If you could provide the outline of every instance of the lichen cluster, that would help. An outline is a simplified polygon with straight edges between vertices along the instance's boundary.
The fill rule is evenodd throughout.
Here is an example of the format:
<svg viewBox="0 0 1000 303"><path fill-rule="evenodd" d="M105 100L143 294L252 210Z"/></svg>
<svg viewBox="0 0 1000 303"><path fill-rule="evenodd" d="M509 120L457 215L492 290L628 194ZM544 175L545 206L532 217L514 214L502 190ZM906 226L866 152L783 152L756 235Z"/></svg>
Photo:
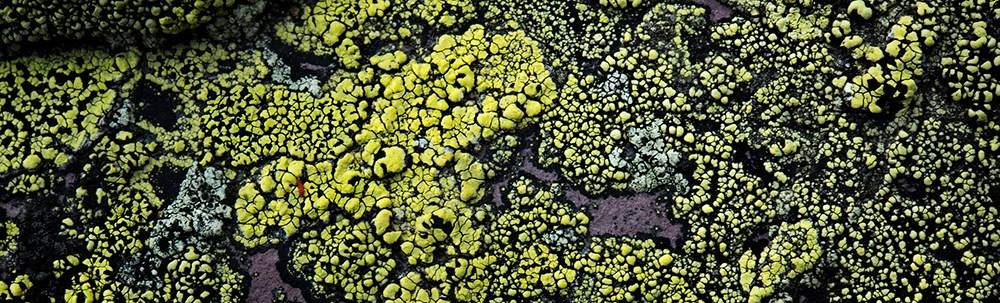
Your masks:
<svg viewBox="0 0 1000 303"><path fill-rule="evenodd" d="M143 302L710 302L821 301L844 302L991 302L1000 299L999 175L1000 125L993 102L998 93L1000 3L994 0L721 1L734 15L712 22L708 6L688 2L519 0L156 1L16 1L0 6L3 55L0 70L0 301ZM624 234L592 232L610 219L599 210L642 196L655 196L655 218L628 216L641 212L623 209L621 220L682 227L680 233ZM80 47L39 42L99 38Z"/></svg>
<svg viewBox="0 0 1000 303"><path fill-rule="evenodd" d="M66 39L97 38L110 40L110 42L151 41L160 34L175 34L198 26L211 20L214 15L234 4L235 0L197 0L165 1L161 0L139 1L116 0L110 1L47 1L13 0L0 5L0 41L8 47L5 51L19 48L21 44Z"/></svg>

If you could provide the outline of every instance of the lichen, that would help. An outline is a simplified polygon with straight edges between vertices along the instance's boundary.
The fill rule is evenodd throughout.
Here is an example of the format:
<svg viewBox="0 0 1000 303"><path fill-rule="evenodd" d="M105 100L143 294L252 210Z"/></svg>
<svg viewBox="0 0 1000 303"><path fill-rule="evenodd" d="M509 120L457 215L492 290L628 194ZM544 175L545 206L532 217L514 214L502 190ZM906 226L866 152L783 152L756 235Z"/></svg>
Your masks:
<svg viewBox="0 0 1000 303"><path fill-rule="evenodd" d="M4 50L18 49L22 43L67 39L81 39L95 37L115 41L158 41L154 37L158 34L176 34L208 22L215 15L234 4L234 0L134 1L129 0L92 2L58 1L39 2L18 0L4 3L0 8L0 15L4 16L0 23L0 38L4 45Z"/></svg>
<svg viewBox="0 0 1000 303"><path fill-rule="evenodd" d="M751 302L774 301L993 302L1000 294L996 281L1000 266L997 196L1000 131L993 99L1000 91L994 70L1000 62L995 30L1000 18L996 0L726 1L733 13L691 3L628 1L295 0L291 1L121 1L0 4L0 35L15 55L0 60L0 301L220 302L288 300L370 302ZM40 43L69 37L102 40L77 46ZM125 37L169 43L132 46Z"/></svg>

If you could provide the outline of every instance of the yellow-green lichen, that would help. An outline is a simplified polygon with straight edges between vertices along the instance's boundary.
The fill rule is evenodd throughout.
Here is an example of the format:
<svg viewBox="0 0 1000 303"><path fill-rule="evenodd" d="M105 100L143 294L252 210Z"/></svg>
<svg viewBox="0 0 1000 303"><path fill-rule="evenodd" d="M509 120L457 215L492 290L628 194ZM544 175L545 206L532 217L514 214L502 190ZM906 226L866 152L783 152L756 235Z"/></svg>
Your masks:
<svg viewBox="0 0 1000 303"><path fill-rule="evenodd" d="M136 80L131 71L138 65L138 55L132 51L119 54L75 52L71 54L24 58L0 62L0 73L6 81L0 82L0 105L4 110L0 115L0 134L3 138L0 150L0 175L10 175L15 172L26 171L15 175L14 180L5 184L3 189L12 193L35 192L50 186L55 180L45 174L66 164L74 157L72 152L86 149L101 133L101 127L108 123L104 118L113 106L116 98L121 92L127 92Z"/></svg>
<svg viewBox="0 0 1000 303"><path fill-rule="evenodd" d="M27 275L19 275L8 281L0 280L0 299L8 301L24 300L31 290L34 284Z"/></svg>
<svg viewBox="0 0 1000 303"><path fill-rule="evenodd" d="M321 230L305 232L299 241L294 242L288 267L312 285L310 291L319 298L343 298L354 301L373 301L392 278L391 274L396 266L396 261L390 257L391 251L387 245L372 229L368 222L357 222L348 218L339 217L334 219L334 223Z"/></svg>
<svg viewBox="0 0 1000 303"><path fill-rule="evenodd" d="M329 0L243 3L209 32L244 16L245 27L175 37L178 43L156 49L99 50L97 45L0 58L0 219L0 301L228 302L270 300L381 302L651 302L674 301L988 302L998 296L997 182L1000 129L992 103L996 93L998 1L771 1L731 0L726 7L640 1L590 1ZM44 18L20 1L0 8L3 37L42 24L15 42L93 35L177 32L205 22L218 9L238 4L222 1L183 1L167 12L159 2L63 5ZM81 19L63 13L82 7L115 9ZM258 259L274 254L279 268L261 268ZM52 31L54 20L67 19L64 32ZM730 8L736 12L716 22L715 16Z"/></svg>
<svg viewBox="0 0 1000 303"><path fill-rule="evenodd" d="M0 39L6 47L17 49L20 43L46 41L62 39L80 39L90 37L106 38L112 40L146 38L162 33L175 34L207 22L220 11L233 5L234 0L138 1L101 1L97 2L51 1L43 3L17 0L0 4Z"/></svg>

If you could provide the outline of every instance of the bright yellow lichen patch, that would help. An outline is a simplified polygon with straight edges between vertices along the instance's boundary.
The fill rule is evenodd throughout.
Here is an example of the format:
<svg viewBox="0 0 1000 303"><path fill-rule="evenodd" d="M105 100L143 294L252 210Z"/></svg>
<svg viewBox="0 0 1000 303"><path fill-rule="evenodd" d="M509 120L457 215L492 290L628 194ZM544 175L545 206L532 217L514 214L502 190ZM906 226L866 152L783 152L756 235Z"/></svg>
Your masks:
<svg viewBox="0 0 1000 303"><path fill-rule="evenodd" d="M654 301L665 298L679 302L699 302L694 288L682 279L686 272L679 264L675 264L672 253L664 249L656 248L652 240L641 240L626 238L595 238L590 246L590 252L575 265L583 268L586 274L576 290L576 296L589 298L593 302L613 302Z"/></svg>
<svg viewBox="0 0 1000 303"><path fill-rule="evenodd" d="M334 169L330 163L321 163L317 165L308 165L301 161L283 158L262 168L259 182L245 184L240 190L235 205L237 222L240 228L235 237L249 247L269 243L276 244L281 238L274 238L275 234L265 233L268 227L282 230L285 237L295 234L302 225L301 219L329 221L331 214L330 209L335 206L346 207L349 202L353 205L363 203L344 196L340 193L353 193L353 190L345 190L349 183L336 181ZM300 181L303 185L301 195L298 186Z"/></svg>
<svg viewBox="0 0 1000 303"><path fill-rule="evenodd" d="M18 247L18 235L20 234L20 230L15 222L7 220L9 221L0 221L0 235L0 258L7 256L15 252Z"/></svg>
<svg viewBox="0 0 1000 303"><path fill-rule="evenodd" d="M55 55L47 57L30 57L0 62L0 74L5 81L0 82L0 116L0 176L23 170L29 170L3 185L6 191L13 193L34 192L50 186L54 180L44 174L69 162L73 151L85 150L100 133L100 128L106 125L108 121L102 121L121 92L128 92L135 81L132 71L138 64L138 54L131 52L118 54L77 52L64 55Z"/></svg>
<svg viewBox="0 0 1000 303"><path fill-rule="evenodd" d="M917 94L917 87L915 79L923 74L923 70L920 66L923 60L922 48L926 46L921 43L920 36L929 37L934 34L928 30L921 31L921 23L915 22L913 16L902 16L890 30L890 39L883 49L875 46L863 45L856 47L851 43L846 43L853 40L862 41L859 36L846 37L844 45L850 48L854 48L853 57L858 58L863 57L870 61L893 60L887 64L870 66L863 74L853 77L849 83L843 84L845 93L850 99L850 106L854 108L864 108L873 113L881 113L885 105L898 106L890 103L900 103L904 106L908 106L911 99Z"/></svg>
<svg viewBox="0 0 1000 303"><path fill-rule="evenodd" d="M394 279L391 274L396 266L396 261L390 257L391 251L384 241L376 234L372 233L371 226L368 222L357 222L349 218L337 217L334 222L321 230L305 232L300 240L294 241L291 253L294 257L289 268L296 274L301 276L313 286L309 289L318 297L332 297L342 293L344 298L355 301L374 301L388 282Z"/></svg>
<svg viewBox="0 0 1000 303"><path fill-rule="evenodd" d="M367 59L362 58L360 49L377 41L411 40L415 35L425 31L424 26L413 26L409 20L417 16L432 26L440 24L444 27L450 27L457 23L466 21L474 10L471 2L466 0L415 0L403 1L369 0L356 1L340 0L323 0L310 7L306 7L299 20L283 22L276 27L278 37L302 50L320 55L333 55L345 66L352 69L359 68ZM377 56L370 59L375 61Z"/></svg>
<svg viewBox="0 0 1000 303"><path fill-rule="evenodd" d="M203 300L234 301L241 275L233 273L225 264L230 256L218 253L220 247L202 242L207 237L222 235L218 230L212 230L213 223L198 209L185 206L186 210L173 209L180 205L189 204L210 207L220 199L219 193L211 194L205 191L225 190L218 185L193 185L193 168L183 183L175 201L163 201L151 182L155 172L175 168L154 156L160 147L156 142L144 142L131 132L120 131L110 136L105 136L96 142L89 161L80 177L84 184L98 178L102 181L95 187L77 186L75 196L68 199L69 205L64 210L82 215L61 221L61 234L83 243L84 252L70 255L53 262L54 275L76 282L66 288L64 299L68 301L85 300L122 300L126 298L163 298L181 300L198 298ZM150 276L148 272L125 270L121 266L140 266L136 263L125 262L121 265L112 265L109 259L114 257L129 260L143 256L142 262L165 266L156 275ZM125 271L131 280L148 287L137 287L133 284L125 284L113 275L117 271ZM197 291L200 285L211 285L220 291L209 294ZM176 235L167 233L181 233L187 235L188 239L151 240ZM200 220L199 224L192 224L189 220Z"/></svg>
<svg viewBox="0 0 1000 303"><path fill-rule="evenodd" d="M16 50L20 43L29 43L43 41L58 41L62 39L103 38L113 43L140 40L151 44L158 40L154 39L160 33L174 34L196 27L207 22L221 10L234 4L235 0L216 0L120 1L79 2L58 0L41 3L26 1L9 1L0 6L0 11L6 17L1 21L4 25L0 30L0 40L5 50L9 47Z"/></svg>
<svg viewBox="0 0 1000 303"><path fill-rule="evenodd" d="M357 74L344 73L331 78L332 91L316 97L306 93L288 92L283 86L259 84L246 90L247 95L218 96L215 102L246 109L239 112L244 129L214 128L210 115L204 117L208 133L222 135L202 141L216 147L213 155L233 159L232 165L257 164L257 156L286 155L305 158L306 162L281 158L275 166L264 166L259 182L245 184L236 205L241 233L237 237L248 246L263 245L266 226L280 227L290 236L302 226L301 218L328 220L328 212L317 213L319 207L337 207L356 219L378 209L393 208L406 215L406 221L418 220L441 206L457 213L469 203L481 198L489 169L464 150L499 133L522 127L539 115L545 106L552 104L555 88L535 43L517 32L487 37L483 27L474 25L465 34L442 36L429 55L418 60L408 60L400 53L371 60L374 66L391 59L399 67L385 68L392 73L381 74L370 67ZM297 181L303 181L305 195L298 195ZM422 247L430 244L426 239L414 244ZM471 96L481 96L482 102L472 101ZM234 139L235 134L243 134L249 138ZM200 88L210 89L225 82ZM442 170L454 172L444 176Z"/></svg>
<svg viewBox="0 0 1000 303"><path fill-rule="evenodd" d="M996 226L964 229L996 215L996 209L969 195L980 185L996 183L982 174L996 170L986 155L1000 145L988 143L997 136L990 115L996 109L986 101L993 89L982 68L993 68L986 23L955 21L961 15L973 20L988 19L997 14L973 7L960 8L938 1L823 4L812 1L732 1L736 9L748 15L713 25L702 24L686 7L661 5L651 8L636 27L622 33L602 31L596 26L583 28L584 34L594 38L615 37L622 47L609 49L600 60L583 66L571 64L557 104L544 115L539 152L540 164L558 169L563 177L586 193L600 194L608 190L662 191L674 217L692 224L677 260L687 261L683 277L706 287L691 288L695 293L722 301L745 301L749 298L790 298L793 288L826 288L836 301L873 300L872 292L907 293L894 298L904 300L933 296L918 285L959 285L954 279L934 279L933 269L912 273L884 264L906 264L916 253L962 247L964 264L995 260L968 250L970 245L998 246ZM799 262L806 270L792 278L771 276L761 285L760 274L741 287L739 258L748 244L788 222L810 222L821 244L820 255L837 257L806 262L778 258L785 274ZM917 84L931 66L951 79L949 95L963 106L943 102L939 85L927 92ZM934 209L959 212L955 205L968 210L969 221L917 218L928 211L919 201L935 201ZM814 283L831 268L849 270L853 278ZM935 56L946 32L956 51L941 51L943 69L926 59ZM712 52L684 53L697 47L685 39L709 36ZM933 221L950 222L937 232L909 232ZM962 271L943 264L951 262L927 257L945 273ZM957 300L965 295L950 291L937 297ZM547 36L552 28L528 32L530 36ZM909 209L908 220L894 214L897 208ZM548 49L560 49L559 37L552 37ZM909 278L906 286L892 286L903 275ZM590 13L584 4L576 6L581 17ZM932 142L943 140L955 144L949 149ZM762 259L760 252L750 252L747 258ZM593 53L561 51L580 57ZM726 285L721 290L705 290L713 285ZM962 231L981 241L965 240ZM987 273L992 264L977 269ZM993 287L971 287L980 292ZM573 75L574 68L587 71ZM977 63L953 59L963 57Z"/></svg>
<svg viewBox="0 0 1000 303"><path fill-rule="evenodd" d="M0 280L0 299L12 301L17 300L24 300L34 284L27 275L19 275L8 281Z"/></svg>
<svg viewBox="0 0 1000 303"><path fill-rule="evenodd" d="M822 250L818 245L818 232L813 226L811 221L801 221L794 224L783 223L769 246L764 248L758 257L750 251L745 252L740 258L740 284L745 292L749 293L749 302L760 302L774 293L776 284L784 283L811 269L821 256Z"/></svg>
<svg viewBox="0 0 1000 303"><path fill-rule="evenodd" d="M541 125L540 164L556 168L572 183L596 195L609 189L646 191L663 184L683 183L673 171L681 157L679 153L667 158L664 154L695 142L692 128L683 114L693 110L688 99L706 94L703 88L691 89L692 97L681 90L698 75L705 86L712 87L720 102L728 104L728 96L738 84L748 80L746 70L726 66L721 57L707 65L691 62L688 41L683 37L704 25L704 10L683 6L662 4L652 8L634 30L636 39L624 41L625 45L602 57L595 74L587 75L580 71L569 75L559 97L563 102L546 113Z"/></svg>
<svg viewBox="0 0 1000 303"><path fill-rule="evenodd" d="M472 258L460 258L446 264L429 267L426 272L427 278L443 285L455 285L454 295L461 301L480 302L492 297L508 296L525 300L558 294L568 294L567 286L575 283L580 269L573 266L574 260L580 259L579 250L583 247L578 240L586 234L588 219L585 214L576 212L559 200L551 188L543 188L522 178L512 183L505 200L511 205L503 214L492 219L492 223L486 229L486 237L480 250L480 256ZM447 275L451 271L463 273L460 275Z"/></svg>

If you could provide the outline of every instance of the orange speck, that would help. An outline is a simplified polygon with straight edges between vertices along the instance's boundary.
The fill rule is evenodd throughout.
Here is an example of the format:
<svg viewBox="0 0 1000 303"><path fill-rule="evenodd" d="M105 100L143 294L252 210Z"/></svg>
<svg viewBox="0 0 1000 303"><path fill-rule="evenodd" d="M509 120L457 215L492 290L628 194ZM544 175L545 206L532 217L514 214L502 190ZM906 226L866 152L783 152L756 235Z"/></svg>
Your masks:
<svg viewBox="0 0 1000 303"><path fill-rule="evenodd" d="M303 181L300 179L296 178L298 193L301 197L304 197L305 195L305 189Z"/></svg>

